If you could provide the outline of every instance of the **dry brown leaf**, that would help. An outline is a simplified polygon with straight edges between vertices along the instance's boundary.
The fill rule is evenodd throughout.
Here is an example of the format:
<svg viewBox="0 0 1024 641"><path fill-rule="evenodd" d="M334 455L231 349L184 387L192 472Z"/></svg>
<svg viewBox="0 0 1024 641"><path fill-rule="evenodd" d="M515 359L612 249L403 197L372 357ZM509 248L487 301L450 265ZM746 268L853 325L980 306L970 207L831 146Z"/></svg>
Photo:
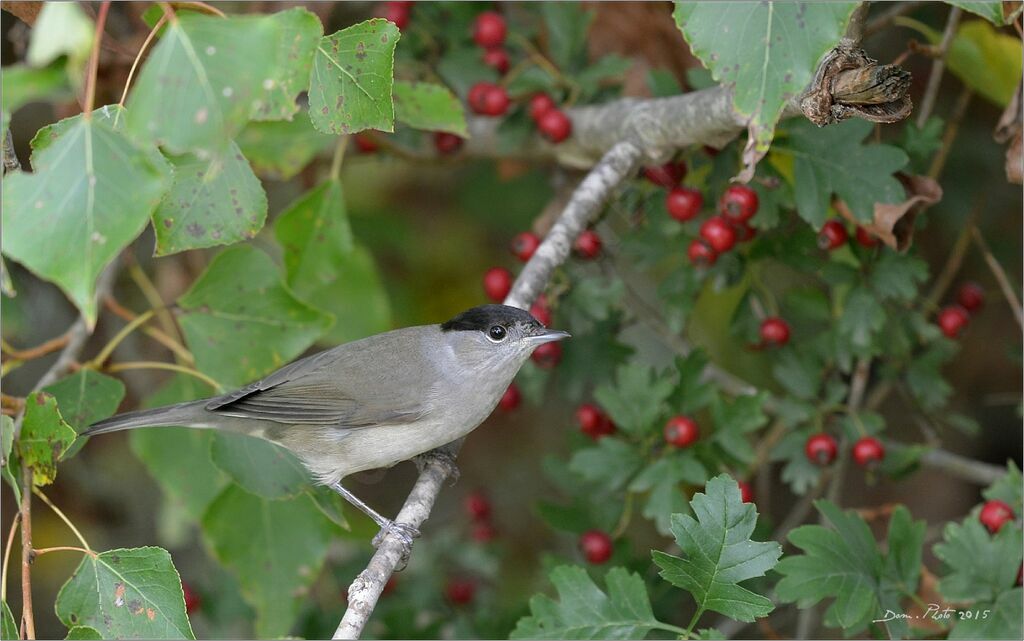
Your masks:
<svg viewBox="0 0 1024 641"><path fill-rule="evenodd" d="M916 217L924 209L940 201L943 194L941 186L934 180L926 176L896 174L906 192L907 199L900 203L876 203L874 209L874 220L870 223L861 223L852 213L843 201L837 199L834 203L836 210L847 219L861 226L871 235L877 238L889 247L902 252L910 246Z"/></svg>
<svg viewBox="0 0 1024 641"><path fill-rule="evenodd" d="M5 0L0 3L0 8L14 15L27 24L33 26L43 5L42 1L11 1Z"/></svg>
<svg viewBox="0 0 1024 641"><path fill-rule="evenodd" d="M1004 111L994 131L993 137L997 142L1004 143L1009 142L1006 153L1005 168L1008 182L1021 185L1024 180L1024 151L1022 151L1022 131L1024 131L1024 117L1021 112L1022 100L1022 91L1024 91L1024 79L1018 85L1016 92Z"/></svg>

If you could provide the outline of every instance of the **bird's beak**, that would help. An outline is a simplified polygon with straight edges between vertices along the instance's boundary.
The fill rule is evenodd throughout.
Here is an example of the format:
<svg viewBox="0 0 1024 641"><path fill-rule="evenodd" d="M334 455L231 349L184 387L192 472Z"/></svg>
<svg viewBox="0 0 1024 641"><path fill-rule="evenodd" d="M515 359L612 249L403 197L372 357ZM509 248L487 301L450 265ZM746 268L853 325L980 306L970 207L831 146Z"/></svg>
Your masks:
<svg viewBox="0 0 1024 641"><path fill-rule="evenodd" d="M568 338L572 336L567 332L560 330L551 329L540 327L532 334L525 339L534 345L538 345Z"/></svg>

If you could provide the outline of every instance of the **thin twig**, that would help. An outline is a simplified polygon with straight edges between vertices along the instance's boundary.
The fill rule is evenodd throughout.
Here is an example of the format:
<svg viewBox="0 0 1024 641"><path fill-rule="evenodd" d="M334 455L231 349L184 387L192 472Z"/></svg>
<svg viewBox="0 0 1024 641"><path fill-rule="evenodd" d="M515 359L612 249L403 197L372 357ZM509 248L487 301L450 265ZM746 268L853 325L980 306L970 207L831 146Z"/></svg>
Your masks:
<svg viewBox="0 0 1024 641"><path fill-rule="evenodd" d="M82 553L94 558L97 556L97 553L89 549L75 546L57 546L53 547L33 549L33 557L37 557L49 553L61 551L72 551Z"/></svg>
<svg viewBox="0 0 1024 641"><path fill-rule="evenodd" d="M864 37L867 38L889 26L895 18L905 15L925 3L923 2L908 1L910 2L902 2L892 3L888 9L868 23L864 31Z"/></svg>
<svg viewBox="0 0 1024 641"><path fill-rule="evenodd" d="M155 369L171 371L191 376L198 379L210 386L214 391L219 392L224 389L217 381L197 370L182 365L157 361L131 361L111 364L105 367L105 371L112 373L116 373L122 371L144 369Z"/></svg>
<svg viewBox="0 0 1024 641"><path fill-rule="evenodd" d="M13 548L14 541L14 537L20 523L21 514L19 512L14 515L9 533L6 542L6 546L4 552L2 567L0 570L0 601L7 603L7 574L11 552Z"/></svg>
<svg viewBox="0 0 1024 641"><path fill-rule="evenodd" d="M941 272L937 277L930 291L921 304L921 309L928 311L935 308L955 278L961 266L971 238L971 229L978 219L986 201L984 190L980 190L976 202L952 247Z"/></svg>
<svg viewBox="0 0 1024 641"><path fill-rule="evenodd" d="M1020 300L1004 269L995 258L989 248L978 227L972 224L971 229L974 241L983 255L985 260L996 279L1010 307L1019 326L1024 330L1024 310L1022 310Z"/></svg>
<svg viewBox="0 0 1024 641"><path fill-rule="evenodd" d="M194 365L194 355L179 342L160 329L150 326L144 326L141 331L171 351L177 359L189 365ZM111 294L104 299L104 306L113 313L124 320L131 321L138 317L136 313L121 305ZM158 317L167 309L161 308L155 310Z"/></svg>
<svg viewBox="0 0 1024 641"><path fill-rule="evenodd" d="M932 112L941 82L945 66L945 58L957 29L962 11L959 7L952 6L948 15L947 21L940 44L938 55L933 62L927 85L922 99L917 118L918 129L923 128Z"/></svg>
<svg viewBox="0 0 1024 641"><path fill-rule="evenodd" d="M33 473L32 468L22 463L22 497L20 513L21 517L22 569L21 585L22 591L22 620L25 630L25 639L35 639L35 631L32 598L31 573L32 547L31 503L33 482Z"/></svg>
<svg viewBox="0 0 1024 641"><path fill-rule="evenodd" d="M43 501L69 528L84 547L91 550L92 548L81 533L69 518L38 488L34 486L33 493Z"/></svg>
<svg viewBox="0 0 1024 641"><path fill-rule="evenodd" d="M969 86L965 84L955 104L944 133L940 149L933 158L927 174L931 178L937 180L941 174L968 108L974 93Z"/></svg>
<svg viewBox="0 0 1024 641"><path fill-rule="evenodd" d="M0 341L3 352L12 358L24 361L31 360L38 358L63 348L68 344L70 338L67 331L62 335L48 340L34 347L22 349L17 349L10 345L5 341Z"/></svg>
<svg viewBox="0 0 1024 641"><path fill-rule="evenodd" d="M169 337L176 337L178 345L184 345L184 338L172 315L155 285L142 268L132 258L128 263L128 272L130 277L143 294L151 308L156 310L159 321L165 334ZM189 358L184 359L189 365L194 364L194 359L189 352Z"/></svg>
<svg viewBox="0 0 1024 641"><path fill-rule="evenodd" d="M150 31L140 48L132 63L118 105L123 107L137 67L143 55L153 39L165 23L167 19L166 15L162 15Z"/></svg>
<svg viewBox="0 0 1024 641"><path fill-rule="evenodd" d="M87 364L88 367L99 368L107 361L113 352L121 342L137 328L147 322L154 315L154 311L151 309L135 318L129 322L103 347L98 355Z"/></svg>

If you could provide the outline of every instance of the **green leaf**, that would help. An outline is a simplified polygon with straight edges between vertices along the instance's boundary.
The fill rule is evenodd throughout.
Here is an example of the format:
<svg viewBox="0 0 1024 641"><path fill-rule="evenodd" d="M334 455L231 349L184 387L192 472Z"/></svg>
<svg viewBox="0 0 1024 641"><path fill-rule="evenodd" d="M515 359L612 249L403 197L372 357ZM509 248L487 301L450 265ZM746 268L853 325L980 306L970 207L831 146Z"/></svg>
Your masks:
<svg viewBox="0 0 1024 641"><path fill-rule="evenodd" d="M677 357L674 362L679 373L679 380L670 398L670 404L676 413L685 414L693 414L711 404L717 396L717 391L714 385L705 379L704 372L708 362L708 357L702 350L696 349L685 357Z"/></svg>
<svg viewBox="0 0 1024 641"><path fill-rule="evenodd" d="M779 3L749 2L713 3L677 2L674 17L693 53L711 72L716 81L732 88L734 108L741 117L747 119L756 150L763 154L771 143L775 127L787 102L800 95L811 80L819 60L843 35L849 18L858 2L818 3Z"/></svg>
<svg viewBox="0 0 1024 641"><path fill-rule="evenodd" d="M714 425L713 440L722 447L726 454L744 463L751 463L755 457L755 453L748 439L745 435L762 427L768 420L762 409L767 393L760 393L754 396L740 396L730 403L718 398L712 405L712 414Z"/></svg>
<svg viewBox="0 0 1024 641"><path fill-rule="evenodd" d="M912 394L926 412L940 409L945 405L952 391L952 387L943 377L941 371L943 366L955 355L956 345L951 341L942 339L934 341L922 354L915 357L908 366L906 373L906 380Z"/></svg>
<svg viewBox="0 0 1024 641"><path fill-rule="evenodd" d="M1003 17L1002 2L995 0L945 0L947 4L959 7L962 9L984 18L994 25L1001 26L1005 23Z"/></svg>
<svg viewBox="0 0 1024 641"><path fill-rule="evenodd" d="M10 640L20 639L18 626L14 619L13 615L6 601L2 601L2 614L0 614L0 635L3 639Z"/></svg>
<svg viewBox="0 0 1024 641"><path fill-rule="evenodd" d="M588 481L595 483L608 490L615 490L623 486L633 475L641 464L641 455L637 449L625 441L608 436L599 439L597 445L576 451L569 463L569 469Z"/></svg>
<svg viewBox="0 0 1024 641"><path fill-rule="evenodd" d="M276 83L274 75L283 71L276 64L281 46L281 39L295 36L282 33L283 22L272 16L236 16L225 18L184 11L167 25L159 42L143 65L128 99L127 128L138 139L154 142L175 154L197 151L220 153L249 120L252 113L261 111Z"/></svg>
<svg viewBox="0 0 1024 641"><path fill-rule="evenodd" d="M372 256L364 247L354 245L345 206L341 182L328 180L296 200L279 216L275 226L275 236L283 248L288 283L299 298L334 314L335 322L324 339L338 343L346 342L387 330L390 324L390 306L386 291Z"/></svg>
<svg viewBox="0 0 1024 641"><path fill-rule="evenodd" d="M21 499L21 489L18 477L11 471L19 468L16 454L13 450L14 423L10 416L2 415L0 419L0 447L2 447L2 468L0 468L0 476L9 484L15 499L16 506L20 509Z"/></svg>
<svg viewBox="0 0 1024 641"><path fill-rule="evenodd" d="M55 397L64 420L79 434L93 423L111 416L115 413L125 393L124 384L119 380L90 369L83 369L43 389ZM64 458L68 458L77 452L87 439L77 439L66 452Z"/></svg>
<svg viewBox="0 0 1024 641"><path fill-rule="evenodd" d="M922 260L916 257L908 255L902 255L890 250L885 250L872 267L871 276L871 284L880 299L884 300L891 299L903 302L910 302L918 296L918 286L927 280L928 276L927 264Z"/></svg>
<svg viewBox="0 0 1024 641"><path fill-rule="evenodd" d="M169 157L175 169L173 185L152 217L156 237L155 255L164 256L187 250L234 243L254 237L262 227L267 213L267 199L259 180L235 143L230 142L224 152L202 158L195 154L187 154Z"/></svg>
<svg viewBox="0 0 1024 641"><path fill-rule="evenodd" d="M101 633L96 629L90 626L74 626L69 629L65 639L69 641L73 640L80 641L86 641L99 640L103 639Z"/></svg>
<svg viewBox="0 0 1024 641"><path fill-rule="evenodd" d="M303 491L311 482L308 474L303 466L291 452L269 441L250 436L218 432L214 434L211 452L213 462L247 492L268 499L278 499L292 497Z"/></svg>
<svg viewBox="0 0 1024 641"><path fill-rule="evenodd" d="M265 92L261 100L252 104L251 118L258 121L290 119L299 109L295 98L307 88L314 54L323 34L323 27L316 15L299 6L265 17L278 26L278 34L275 40L275 58L272 66L264 70L265 76L260 86Z"/></svg>
<svg viewBox="0 0 1024 641"><path fill-rule="evenodd" d="M1012 99L1021 76L1022 64L1020 53L1020 39L1009 34L1001 33L986 21L973 20L962 22L951 44L947 59L950 71L969 87L1000 107L1006 107Z"/></svg>
<svg viewBox="0 0 1024 641"><path fill-rule="evenodd" d="M873 128L873 124L864 120L852 119L824 128L818 128L808 121L794 123L790 129L785 151L793 155L794 161L794 197L798 212L802 218L815 227L820 227L826 220L831 197L834 193L845 202L857 219L867 222L873 220L875 203L897 203L905 199L904 187L892 174L905 166L909 160L905 152L895 146L879 144L861 144Z"/></svg>
<svg viewBox="0 0 1024 641"><path fill-rule="evenodd" d="M60 620L69 628L82 625L92 627L108 638L195 639L186 614L183 593L179 576L167 551L156 546L130 549L117 549L101 553L95 557L86 553L77 569L58 594L55 609Z"/></svg>
<svg viewBox="0 0 1024 641"><path fill-rule="evenodd" d="M885 311L874 294L867 287L859 286L850 292L845 301L842 315L839 320L837 327L839 334L859 353L866 353L871 350L875 336L884 326L886 317Z"/></svg>
<svg viewBox="0 0 1024 641"><path fill-rule="evenodd" d="M203 533L219 561L238 577L245 600L256 609L255 633L258 638L284 637L289 634L299 612L299 605L308 598L303 596L315 580L325 559L328 546L335 529L306 495L287 501L268 501L247 493L237 486L231 485L210 505L203 520Z"/></svg>
<svg viewBox="0 0 1024 641"><path fill-rule="evenodd" d="M754 504L743 503L736 481L724 473L709 481L703 493L694 494L690 506L697 518L681 514L672 514L671 531L685 556L679 557L652 550L653 560L661 569L662 578L692 594L700 612L711 610L741 621L750 622L771 612L774 608L770 599L740 586L740 582L763 575L774 567L782 553L781 546L775 542L755 542L750 539L757 521L757 513Z"/></svg>
<svg viewBox="0 0 1024 641"><path fill-rule="evenodd" d="M977 605L971 609L972 618L959 619L947 639L1016 639L1024 635L1022 604L1024 593L1019 587L1003 592L994 603ZM960 611L965 615L966 611Z"/></svg>
<svg viewBox="0 0 1024 641"><path fill-rule="evenodd" d="M640 472L629 485L630 492L650 492L642 511L643 516L654 521L659 532L666 535L670 532L671 518L673 514L688 511L687 502L679 484L683 482L702 487L707 481L707 471L691 450L671 452L660 458Z"/></svg>
<svg viewBox="0 0 1024 641"><path fill-rule="evenodd" d="M932 115L921 128L914 122L907 122L902 129L899 145L908 155L910 159L910 170L916 173L923 173L927 171L929 164L934 153L942 147L942 135L945 129L945 124L942 118Z"/></svg>
<svg viewBox="0 0 1024 641"><path fill-rule="evenodd" d="M1007 462L1007 472L981 494L988 500L1000 500L1010 505L1016 514L1022 514L1022 488L1024 484L1020 470L1013 460Z"/></svg>
<svg viewBox="0 0 1024 641"><path fill-rule="evenodd" d="M663 627L653 614L644 582L641 577L622 568L612 568L605 576L607 594L597 586L582 567L560 566L551 571L550 578L558 594L558 602L544 595L535 595L530 600L531 615L521 618L509 637L513 639L642 639L653 629Z"/></svg>
<svg viewBox="0 0 1024 641"><path fill-rule="evenodd" d="M910 595L917 593L922 563L922 551L926 530L926 523L922 521L913 522L908 509L900 504L893 512L890 519L887 542L887 551L885 561L885 575L891 583L898 587L902 593Z"/></svg>
<svg viewBox="0 0 1024 641"><path fill-rule="evenodd" d="M581 70L586 63L586 36L595 15L578 3L568 2L541 3L540 9L547 35L547 44L551 59L562 72L573 72Z"/></svg>
<svg viewBox="0 0 1024 641"><path fill-rule="evenodd" d="M788 433L771 452L770 461L786 461L780 478L789 485L794 494L803 495L820 480L822 468L809 460L805 453L806 441L810 434L809 430Z"/></svg>
<svg viewBox="0 0 1024 641"><path fill-rule="evenodd" d="M141 232L171 182L171 168L158 155L142 149L95 117L88 119L77 116L40 130L33 142L35 149L32 159L34 174L15 173L5 178L3 188L3 252L40 277L58 285L81 311L91 326L96 318L95 284L100 271ZM39 251L40 247L59 247L61 251Z"/></svg>
<svg viewBox="0 0 1024 641"><path fill-rule="evenodd" d="M40 100L60 100L71 95L63 65L59 64L37 69L24 65L12 65L3 67L3 72L0 76L2 83L2 108L5 113L4 128L8 126L9 115L27 103Z"/></svg>
<svg viewBox="0 0 1024 641"><path fill-rule="evenodd" d="M337 138L320 133L313 128L307 112L303 111L294 116L291 120L259 122L250 122L239 135L236 142L253 169L257 174L265 178L279 180L286 180L295 176L318 154L332 145Z"/></svg>
<svg viewBox="0 0 1024 641"><path fill-rule="evenodd" d="M628 432L636 433L653 428L658 418L663 414L665 403L673 391L673 382L668 375L658 375L654 370L638 363L630 363L619 367L616 371L615 384L604 384L595 389L594 397L609 414L618 427Z"/></svg>
<svg viewBox="0 0 1024 641"><path fill-rule="evenodd" d="M27 63L35 67L44 67L61 56L67 56L69 71L73 77L83 68L91 52L94 38L94 28L91 20L77 3L53 3L43 4L31 31L31 38L26 56Z"/></svg>
<svg viewBox="0 0 1024 641"><path fill-rule="evenodd" d="M1010 523L993 535L979 522L976 510L961 523L948 523L943 532L943 541L933 547L934 554L948 566L949 572L941 578L938 587L943 597L950 601L981 602L994 602L1001 594L1014 588L1022 557L1022 546L1024 542L1020 528Z"/></svg>
<svg viewBox="0 0 1024 641"><path fill-rule="evenodd" d="M52 483L57 475L56 463L76 437L75 431L64 421L58 408L56 399L46 392L41 391L30 394L25 403L25 416L18 442L19 452L23 464L32 468L34 485L40 486Z"/></svg>
<svg viewBox="0 0 1024 641"><path fill-rule="evenodd" d="M301 354L330 326L331 317L299 301L283 283L279 269L266 254L250 246L238 246L221 251L177 303L183 312L178 318L200 370L228 386L240 386L278 368Z"/></svg>
<svg viewBox="0 0 1024 641"><path fill-rule="evenodd" d="M432 131L444 131L468 137L464 112L460 100L446 87L431 83L396 81L393 88L393 96L395 116L398 120L414 128Z"/></svg>
<svg viewBox="0 0 1024 641"><path fill-rule="evenodd" d="M821 372L822 366L813 355L804 351L798 352L794 350L783 350L778 355L772 368L773 377L791 394L800 399L808 400L816 397L821 384Z"/></svg>
<svg viewBox="0 0 1024 641"><path fill-rule="evenodd" d="M394 24L383 19L371 19L322 38L315 54L309 89L310 117L315 128L324 133L349 134L369 129L391 132L394 128L394 110L392 99L394 50L401 33Z"/></svg>

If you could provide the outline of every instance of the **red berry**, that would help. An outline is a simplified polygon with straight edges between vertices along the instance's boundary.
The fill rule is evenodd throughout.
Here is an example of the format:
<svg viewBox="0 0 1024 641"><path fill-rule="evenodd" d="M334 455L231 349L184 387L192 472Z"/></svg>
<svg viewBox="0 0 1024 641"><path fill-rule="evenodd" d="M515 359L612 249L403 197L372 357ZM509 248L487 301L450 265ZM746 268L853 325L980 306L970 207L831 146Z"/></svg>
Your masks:
<svg viewBox="0 0 1024 641"><path fill-rule="evenodd" d="M841 246L847 242L848 234L846 229L843 224L836 220L829 220L823 226L818 235L818 245L821 249L831 251Z"/></svg>
<svg viewBox="0 0 1024 641"><path fill-rule="evenodd" d="M811 462L821 466L825 466L831 463L837 455L838 449L838 443L834 437L825 433L820 433L810 436L807 440L805 446L805 452L807 457Z"/></svg>
<svg viewBox="0 0 1024 641"><path fill-rule="evenodd" d="M517 386L513 383L508 387L499 401L499 407L506 412L510 412L514 410L520 405L521 399L521 394Z"/></svg>
<svg viewBox="0 0 1024 641"><path fill-rule="evenodd" d="M877 438L867 436L861 438L854 444L852 453L855 462L862 467L872 467L881 462L884 458L885 453L883 445Z"/></svg>
<svg viewBox="0 0 1024 641"><path fill-rule="evenodd" d="M970 313L974 313L980 309L984 302L984 290L977 284L969 281L960 287L957 298L958 302L964 309Z"/></svg>
<svg viewBox="0 0 1024 641"><path fill-rule="evenodd" d="M979 520L991 533L995 534L1007 523L1013 520L1015 517L1013 510L1007 503L999 500L988 500L983 506L979 514Z"/></svg>
<svg viewBox="0 0 1024 641"><path fill-rule="evenodd" d="M404 30L408 24L410 16L411 3L407 2L400 2L391 1L379 3L376 13L376 17L381 17L395 24L400 30Z"/></svg>
<svg viewBox="0 0 1024 641"><path fill-rule="evenodd" d="M546 297L542 294L541 294L529 310L532 316L544 326L549 326L551 322L551 312L548 306Z"/></svg>
<svg viewBox="0 0 1024 641"><path fill-rule="evenodd" d="M509 57L505 49L500 47L494 47L486 50L483 55L482 59L484 64L496 70L501 75L507 73L510 67Z"/></svg>
<svg viewBox="0 0 1024 641"><path fill-rule="evenodd" d="M760 328L760 333L762 341L769 346L782 346L786 344L790 337L790 329L786 321L778 317L768 317L762 321Z"/></svg>
<svg viewBox="0 0 1024 641"><path fill-rule="evenodd" d="M745 185L731 185L725 191L719 201L719 209L722 215L736 222L747 221L757 213L759 205L759 199L756 191Z"/></svg>
<svg viewBox="0 0 1024 641"><path fill-rule="evenodd" d="M703 197L700 191L684 187L674 187L667 193L665 204L667 211L672 218L681 222L685 222L691 220L697 216L703 206Z"/></svg>
<svg viewBox="0 0 1024 641"><path fill-rule="evenodd" d="M354 141L358 150L362 154L370 154L379 150L379 145L373 138L373 137L365 133L354 134Z"/></svg>
<svg viewBox="0 0 1024 641"><path fill-rule="evenodd" d="M490 518L491 512L491 504L489 500L482 491L477 490L467 495L464 504L465 509L468 515L475 521L484 521Z"/></svg>
<svg viewBox="0 0 1024 641"><path fill-rule="evenodd" d="M579 539L579 546L587 561L592 564L602 564L609 560L613 552L613 543L609 535L602 531L598 530L591 530L582 534Z"/></svg>
<svg viewBox="0 0 1024 641"><path fill-rule="evenodd" d="M454 578L449 580L445 588L446 599L454 605L466 605L472 602L475 595L476 587L475 583L468 579L456 579Z"/></svg>
<svg viewBox="0 0 1024 641"><path fill-rule="evenodd" d="M488 298L495 302L499 302L503 301L510 291L513 283L513 278L510 271L501 267L494 267L487 271L484 276L483 281L484 291Z"/></svg>
<svg viewBox="0 0 1024 641"><path fill-rule="evenodd" d="M574 249L581 258L586 259L592 259L598 256L601 250L602 244L601 240L598 234L591 230L585 230L578 237L574 245Z"/></svg>
<svg viewBox="0 0 1024 641"><path fill-rule="evenodd" d="M546 94L542 93L538 93L531 97L528 107L528 115L536 122L545 113L550 110L556 108L556 106L552 98Z"/></svg>
<svg viewBox="0 0 1024 641"><path fill-rule="evenodd" d="M446 132L435 132L434 137L434 145L438 152L442 154L453 154L459 150L463 143L462 138L454 134Z"/></svg>
<svg viewBox="0 0 1024 641"><path fill-rule="evenodd" d="M728 251L735 245L736 239L736 233L724 218L720 216L712 216L701 225L700 230L701 237L718 253L722 253Z"/></svg>
<svg viewBox="0 0 1024 641"><path fill-rule="evenodd" d="M872 248L878 245L879 241L876 237L872 235L862 226L857 226L855 236L857 242L863 247L868 248Z"/></svg>
<svg viewBox="0 0 1024 641"><path fill-rule="evenodd" d="M510 103L509 97L504 88L492 84L480 95L477 112L483 115L492 116L500 116L504 115L508 108Z"/></svg>
<svg viewBox="0 0 1024 641"><path fill-rule="evenodd" d="M540 238L535 234L531 232L521 232L513 238L510 248L512 253L521 261L526 262L531 258L541 242Z"/></svg>
<svg viewBox="0 0 1024 641"><path fill-rule="evenodd" d="M182 580L181 584L183 592L185 606L187 614L191 614L201 608L202 604L202 599L196 592L192 590L189 584Z"/></svg>
<svg viewBox="0 0 1024 641"><path fill-rule="evenodd" d="M735 222L730 220L730 225L736 234L738 242L746 242L751 240L757 235L757 230L747 221Z"/></svg>
<svg viewBox="0 0 1024 641"><path fill-rule="evenodd" d="M970 317L967 311L958 305L946 307L939 312L937 319L938 324L943 334L949 338L956 339L967 325L969 321Z"/></svg>
<svg viewBox="0 0 1024 641"><path fill-rule="evenodd" d="M536 122L538 129L545 138L551 142L556 144L565 140L571 135L572 129L572 122L568 116L562 111L556 108L552 108L540 115Z"/></svg>
<svg viewBox="0 0 1024 641"><path fill-rule="evenodd" d="M743 481L737 481L738 487L740 491L742 503L754 503L754 498L753 489L749 482Z"/></svg>
<svg viewBox="0 0 1024 641"><path fill-rule="evenodd" d="M598 407L592 404L582 404L576 411L575 416L580 428L581 432L588 436L593 440L597 440L604 436L615 432L615 427L610 418Z"/></svg>
<svg viewBox="0 0 1024 641"><path fill-rule="evenodd" d="M537 366L546 369L554 368L560 361L562 357L562 348L559 342L549 342L541 345L534 349L531 358Z"/></svg>
<svg viewBox="0 0 1024 641"><path fill-rule="evenodd" d="M487 522L478 522L473 525L471 535L474 540L481 543L486 543L495 539L497 535L496 530L492 524Z"/></svg>
<svg viewBox="0 0 1024 641"><path fill-rule="evenodd" d="M654 184L665 188L670 189L678 185L683 179L687 172L687 165L683 162L669 162L663 165L644 167L642 171L644 177Z"/></svg>
<svg viewBox="0 0 1024 641"><path fill-rule="evenodd" d="M496 85L489 82L478 82L471 86L467 94L467 104L474 113L482 113L483 96L488 90Z"/></svg>
<svg viewBox="0 0 1024 641"><path fill-rule="evenodd" d="M505 20L499 13L491 11L487 11L478 15L474 24L473 39L479 46L487 48L496 47L504 43L506 35L506 24Z"/></svg>
<svg viewBox="0 0 1024 641"><path fill-rule="evenodd" d="M684 448L689 446L696 442L699 437L699 428L697 423L691 418L687 416L673 416L666 424L664 428L664 439L668 444L678 448Z"/></svg>
<svg viewBox="0 0 1024 641"><path fill-rule="evenodd" d="M706 243L699 239L693 239L688 248L688 257L692 264L699 267L710 267L716 262L718 254Z"/></svg>

